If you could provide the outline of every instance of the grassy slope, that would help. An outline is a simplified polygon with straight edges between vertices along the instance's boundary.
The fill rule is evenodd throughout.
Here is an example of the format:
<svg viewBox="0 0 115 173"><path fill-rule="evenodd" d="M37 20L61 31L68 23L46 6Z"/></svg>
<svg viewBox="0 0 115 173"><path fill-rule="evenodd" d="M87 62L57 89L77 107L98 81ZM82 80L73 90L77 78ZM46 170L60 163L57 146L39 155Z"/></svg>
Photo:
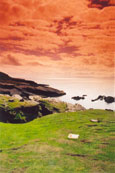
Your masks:
<svg viewBox="0 0 115 173"><path fill-rule="evenodd" d="M109 112L101 110L88 110L74 113L66 113L54 114L46 116L25 124L8 124L0 123L0 141L0 173L20 173L22 172L27 173L74 173L78 172L85 173L115 173L113 162L115 157L113 152L114 142L114 127L115 117L113 112ZM77 140L71 140L67 139L68 133L80 134L80 138ZM99 123L94 123L90 122L91 117L93 119L99 119L102 121ZM67 154L79 154L82 156L71 156Z"/></svg>

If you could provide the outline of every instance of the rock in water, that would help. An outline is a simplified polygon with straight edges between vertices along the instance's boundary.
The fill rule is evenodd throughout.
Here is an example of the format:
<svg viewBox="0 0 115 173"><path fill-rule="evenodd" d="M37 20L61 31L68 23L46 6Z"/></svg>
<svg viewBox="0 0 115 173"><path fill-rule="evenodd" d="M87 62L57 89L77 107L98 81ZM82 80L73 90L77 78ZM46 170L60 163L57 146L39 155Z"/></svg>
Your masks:
<svg viewBox="0 0 115 173"><path fill-rule="evenodd" d="M74 97L72 97L72 99L77 101L82 99L86 99L84 97L76 96Z"/></svg>
<svg viewBox="0 0 115 173"><path fill-rule="evenodd" d="M72 97L72 99L78 101L82 99L83 101L87 95L83 95L81 96L76 96Z"/></svg>
<svg viewBox="0 0 115 173"><path fill-rule="evenodd" d="M103 100L107 103L109 103L107 104L111 103L115 102L115 98L111 96L105 96L99 95L97 98L92 100L92 102L99 100Z"/></svg>
<svg viewBox="0 0 115 173"><path fill-rule="evenodd" d="M92 100L92 102L99 100L103 100L105 96L103 96L99 95L97 98Z"/></svg>
<svg viewBox="0 0 115 173"><path fill-rule="evenodd" d="M42 97L57 97L67 94L63 91L62 91L52 88L47 85L41 84L37 84L36 82L22 79L14 78L13 78L8 75L4 73L0 72L0 94L6 94L11 96L14 95L18 95L26 99L30 98L28 97L34 95L38 95Z"/></svg>
<svg viewBox="0 0 115 173"><path fill-rule="evenodd" d="M109 97L105 97L104 99L106 103L111 103L115 102L115 98L111 96L107 96Z"/></svg>

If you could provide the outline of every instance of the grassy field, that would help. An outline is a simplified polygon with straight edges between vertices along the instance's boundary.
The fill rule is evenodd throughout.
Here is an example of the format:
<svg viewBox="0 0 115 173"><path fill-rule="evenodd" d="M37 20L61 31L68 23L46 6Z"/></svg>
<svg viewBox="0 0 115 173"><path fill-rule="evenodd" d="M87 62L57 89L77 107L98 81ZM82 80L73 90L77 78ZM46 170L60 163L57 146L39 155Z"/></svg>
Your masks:
<svg viewBox="0 0 115 173"><path fill-rule="evenodd" d="M22 124L12 124L0 123L0 173L80 173L115 173L114 164L115 157L114 152L115 137L114 136L114 128L115 116L113 112L106 111L102 110L87 110L73 113L66 113L54 114L50 115L40 118L34 120L28 123ZM79 139L75 140L71 140L67 138L69 133L79 134L80 135ZM89 120L91 119L97 119L101 121L98 123L94 123Z"/></svg>

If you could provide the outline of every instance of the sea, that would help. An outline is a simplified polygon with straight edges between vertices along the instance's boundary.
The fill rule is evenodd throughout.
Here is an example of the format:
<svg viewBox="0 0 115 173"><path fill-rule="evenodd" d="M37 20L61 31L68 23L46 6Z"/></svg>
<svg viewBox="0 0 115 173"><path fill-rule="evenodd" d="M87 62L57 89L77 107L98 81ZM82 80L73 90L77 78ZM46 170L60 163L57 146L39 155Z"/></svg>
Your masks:
<svg viewBox="0 0 115 173"><path fill-rule="evenodd" d="M115 84L114 80L105 78L97 78L93 79L89 78L49 78L45 79L45 78L40 79L40 78L38 79L40 80L35 82L43 84L47 84L51 87L53 87L57 89L62 90L67 93L65 95L57 98L59 99L62 101L63 101L74 104L80 104L83 106L87 109L93 108L96 109L110 109L115 110L115 103L113 103L109 104L104 101L99 100L94 102L90 101L93 99L96 99L99 95L110 96L115 96ZM76 101L72 99L72 97L77 96L81 96L83 95L87 95L84 100L82 100Z"/></svg>

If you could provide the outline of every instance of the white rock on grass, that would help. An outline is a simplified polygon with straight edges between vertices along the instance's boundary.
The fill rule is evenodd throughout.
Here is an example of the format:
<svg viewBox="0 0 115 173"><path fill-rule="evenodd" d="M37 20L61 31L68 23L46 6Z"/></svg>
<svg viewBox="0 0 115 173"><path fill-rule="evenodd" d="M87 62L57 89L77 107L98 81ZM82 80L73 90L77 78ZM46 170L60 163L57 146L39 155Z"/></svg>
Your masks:
<svg viewBox="0 0 115 173"><path fill-rule="evenodd" d="M69 139L78 139L79 138L79 134L74 134L70 133L68 136Z"/></svg>
<svg viewBox="0 0 115 173"><path fill-rule="evenodd" d="M100 122L96 119L92 119L89 121L94 122Z"/></svg>

